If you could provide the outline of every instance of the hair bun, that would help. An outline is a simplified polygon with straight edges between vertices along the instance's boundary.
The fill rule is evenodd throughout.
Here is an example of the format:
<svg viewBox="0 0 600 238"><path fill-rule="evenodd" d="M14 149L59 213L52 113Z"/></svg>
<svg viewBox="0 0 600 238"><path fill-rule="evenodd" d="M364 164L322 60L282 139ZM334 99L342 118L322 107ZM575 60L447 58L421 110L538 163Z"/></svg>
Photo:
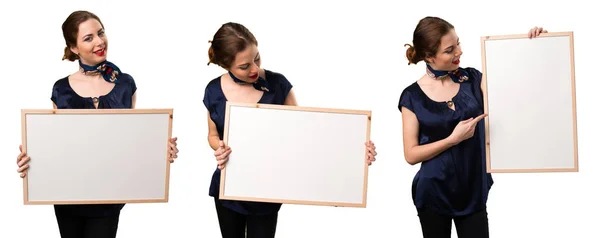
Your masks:
<svg viewBox="0 0 600 238"><path fill-rule="evenodd" d="M211 65L210 64L215 62L213 62L214 58L214 51L212 45L209 48L208 53L208 57L209 61L208 61L207 65ZM210 40L209 43L211 42Z"/></svg>
<svg viewBox="0 0 600 238"><path fill-rule="evenodd" d="M414 47L415 46L413 46L409 44L405 44L404 47L409 46L409 47L406 51L406 56L409 62L408 64L410 65L412 63L416 64L415 59L416 55L416 51Z"/></svg>

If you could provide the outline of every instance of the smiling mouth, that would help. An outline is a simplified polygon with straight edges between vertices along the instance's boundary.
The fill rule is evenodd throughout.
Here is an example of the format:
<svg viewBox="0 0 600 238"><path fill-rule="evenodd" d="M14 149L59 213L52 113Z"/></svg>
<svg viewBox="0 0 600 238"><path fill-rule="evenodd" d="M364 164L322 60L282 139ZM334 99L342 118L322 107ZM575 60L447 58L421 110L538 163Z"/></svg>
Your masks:
<svg viewBox="0 0 600 238"><path fill-rule="evenodd" d="M456 59L455 61L452 61L453 64L458 65L460 63L460 59Z"/></svg>
<svg viewBox="0 0 600 238"><path fill-rule="evenodd" d="M95 55L100 56L104 56L106 54L106 50L104 48L99 50L98 50L94 52Z"/></svg>

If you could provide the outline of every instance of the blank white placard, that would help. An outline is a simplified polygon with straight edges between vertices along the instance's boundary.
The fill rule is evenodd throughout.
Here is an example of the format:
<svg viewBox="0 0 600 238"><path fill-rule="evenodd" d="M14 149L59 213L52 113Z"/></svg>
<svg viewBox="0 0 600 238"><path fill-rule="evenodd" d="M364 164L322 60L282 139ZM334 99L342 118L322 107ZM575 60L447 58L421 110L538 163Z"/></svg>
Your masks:
<svg viewBox="0 0 600 238"><path fill-rule="evenodd" d="M233 149L229 159L222 173L220 199L312 205L323 205L357 207L366 207L367 175L368 168L365 142L369 141L371 112L367 111L317 108L256 104L238 104L228 102L227 106L224 142Z"/></svg>
<svg viewBox="0 0 600 238"><path fill-rule="evenodd" d="M31 158L27 175L24 182L24 204L97 204L167 202L169 178L168 141L171 136L172 109L108 109L94 110L82 109L28 110L24 109L22 113L23 148Z"/></svg>
<svg viewBox="0 0 600 238"><path fill-rule="evenodd" d="M486 120L487 154L487 172L505 172L509 173L528 172L578 172L576 106L573 37L572 32L560 32L558 33L546 33L536 38L530 39L525 35L492 36L482 37L483 77L485 87L486 111L489 115Z"/></svg>

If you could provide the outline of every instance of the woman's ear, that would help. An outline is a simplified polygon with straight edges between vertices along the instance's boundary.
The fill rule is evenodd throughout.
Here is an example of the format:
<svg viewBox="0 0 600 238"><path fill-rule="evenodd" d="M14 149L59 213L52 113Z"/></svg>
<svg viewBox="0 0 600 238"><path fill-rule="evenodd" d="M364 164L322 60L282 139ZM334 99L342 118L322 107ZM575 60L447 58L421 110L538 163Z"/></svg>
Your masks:
<svg viewBox="0 0 600 238"><path fill-rule="evenodd" d="M78 54L79 52L77 48L78 47L72 46L71 48L70 46L70 50L76 55L80 55Z"/></svg>
<svg viewBox="0 0 600 238"><path fill-rule="evenodd" d="M424 59L425 62L429 64L431 64L435 62L434 57L430 56L432 55L427 55Z"/></svg>

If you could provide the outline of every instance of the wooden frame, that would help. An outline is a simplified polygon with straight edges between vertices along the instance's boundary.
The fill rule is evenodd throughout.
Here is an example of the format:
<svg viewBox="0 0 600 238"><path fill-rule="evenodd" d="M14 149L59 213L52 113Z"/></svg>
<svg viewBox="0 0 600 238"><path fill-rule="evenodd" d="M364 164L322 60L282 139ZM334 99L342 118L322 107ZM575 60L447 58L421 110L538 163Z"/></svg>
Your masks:
<svg viewBox="0 0 600 238"><path fill-rule="evenodd" d="M222 171L221 169L220 191L219 198L225 200L251 201L256 202L281 203L289 204L312 205L348 207L358 207L365 208L367 202L368 168L368 161L367 163L368 153L366 147L364 147L364 154L360 156L365 159L359 170L364 174L361 179L362 187L360 190L361 202L350 202L330 201L303 199L291 199L279 198L257 197L228 195L226 192L227 186L227 168L231 163L231 159ZM230 138L230 124L232 107L281 110L285 112L313 112L317 113L324 112L328 114L333 113L340 115L345 114L352 114L360 116L365 116L366 127L363 135L365 139L362 145L370 139L371 115L371 111L338 109L322 108L266 104L246 103L237 103L227 102L226 109L226 114L224 130L224 136L223 140L226 145L229 145ZM280 170L276 166L273 170ZM276 120L284 120L281 117ZM237 150L232 147L232 151ZM302 159L307 158L302 156ZM337 168L343 167L341 165ZM247 120L245 116L244 120Z"/></svg>
<svg viewBox="0 0 600 238"><path fill-rule="evenodd" d="M83 199L65 199L33 200L31 194L30 178L35 171L35 164L30 168L27 175L23 179L23 200L25 205L71 204L110 204L133 203L161 203L168 202L169 192L170 163L168 159L170 158L169 148L169 140L172 134L173 109L22 109L21 113L22 123L22 150L27 153L28 149L28 116L80 115L93 116L106 116L125 115L129 116L134 115L145 115L152 114L161 116L168 116L168 121L166 125L164 123L165 118L161 118L161 124L168 127L159 129L163 134L166 129L165 140L165 149L166 153L164 163L164 171L165 178L158 178L164 182L164 192L157 198L109 199L93 199L89 200ZM40 161L40 156L35 157L28 153L31 158L30 164ZM152 154L153 159L160 159L156 154ZM112 168L121 166L106 165ZM138 131L127 131L130 133L135 133ZM99 153L96 150L89 153ZM70 178L61 181L69 180L74 181ZM154 137L155 141L161 140ZM163 165L157 165L159 169ZM137 120L135 124L140 124ZM38 148L40 143L37 142ZM139 132L141 128L137 128ZM129 179L133 179L130 175ZM163 187L163 185L155 185ZM146 138L146 141L151 140ZM126 158L131 160L131 157ZM109 133L113 131L109 130Z"/></svg>
<svg viewBox="0 0 600 238"><path fill-rule="evenodd" d="M575 81L574 46L573 32L556 32L552 33L543 33L533 40L538 40L556 37L568 37L568 49L561 48L561 50L569 50L568 55L565 55L562 63L569 63L563 67L569 67L570 75L565 77L569 77L570 94L569 113L568 120L572 120L572 128L564 129L572 132L572 147L566 149L573 150L572 158L573 162L572 166L560 166L543 168L543 166L532 168L493 168L492 148L494 143L491 139L490 133L495 133L503 130L493 131L490 125L490 121L494 121L495 115L489 115L485 120L486 150L486 160L487 172L492 173L529 173L552 172L578 172L578 153L577 130L576 90ZM488 99L489 90L488 85L490 81L488 77L489 63L486 52L487 43L494 41L513 40L524 40L528 38L528 34L514 34L512 35L488 36L481 37L482 71L482 86L484 97L484 103L485 113L489 113L489 97ZM539 80L540 76L533 76L528 83L535 80ZM514 156L520 156L520 152L515 150ZM537 152L542 152L540 148L530 148L534 150L537 149ZM547 57L544 59L557 58L557 55L552 57ZM562 113L553 111L550 115ZM534 135L537 139L544 136ZM549 71L557 70L555 68L550 68ZM553 52L558 47L552 47ZM562 78L557 81L567 81ZM521 115L513 115L517 118ZM556 128L548 128L548 130L552 130ZM550 149L556 149L549 145ZM522 55L515 55L516 58ZM540 61L532 60L538 63ZM501 79L492 79L500 81ZM545 87L548 85L539 85ZM509 127L515 124L505 126ZM518 140L523 138L515 138ZM507 137L507 134L502 135ZM566 84L568 82L561 82Z"/></svg>

